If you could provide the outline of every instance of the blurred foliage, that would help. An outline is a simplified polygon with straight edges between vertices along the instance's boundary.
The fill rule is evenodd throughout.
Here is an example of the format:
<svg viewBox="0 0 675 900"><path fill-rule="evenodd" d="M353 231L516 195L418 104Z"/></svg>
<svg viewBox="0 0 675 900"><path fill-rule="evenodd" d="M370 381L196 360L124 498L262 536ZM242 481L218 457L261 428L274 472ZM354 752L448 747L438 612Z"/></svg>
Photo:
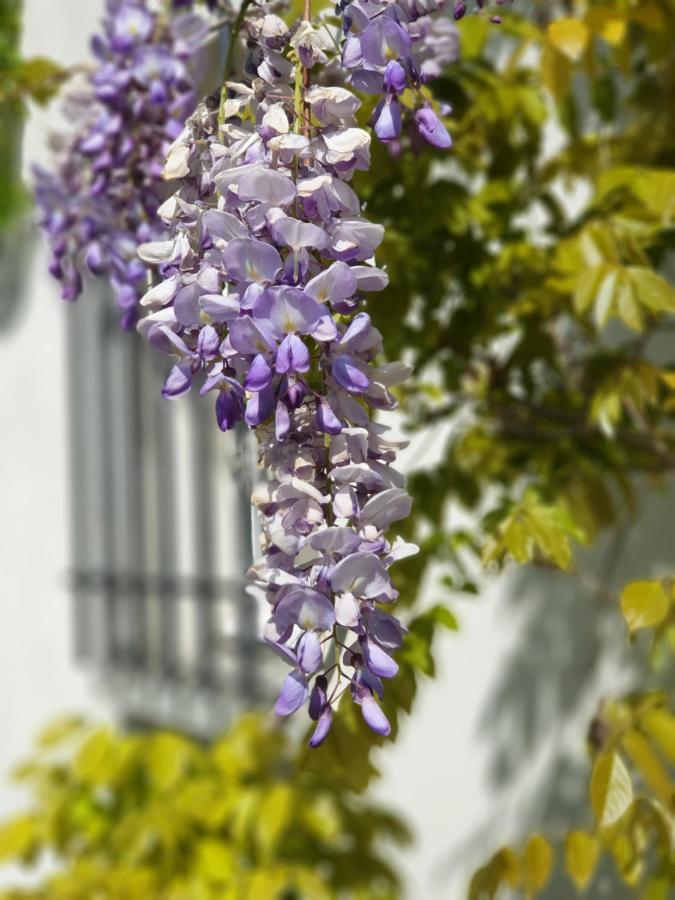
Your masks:
<svg viewBox="0 0 675 900"><path fill-rule="evenodd" d="M37 888L0 892L2 900L208 900L281 900L339 898L370 900L400 897L400 886L395 872L378 848L383 839L390 847L407 843L410 837L402 822L384 809L364 802L331 777L305 771L300 755L278 726L252 714L241 719L224 737L208 748L172 733L127 735L108 728L92 728L77 718L56 722L40 736L35 755L17 770L16 779L29 790L33 800L29 811L0 826L0 860L34 866L49 853L57 871L43 878Z"/></svg>
<svg viewBox="0 0 675 900"><path fill-rule="evenodd" d="M400 396L409 428L421 432L442 422L448 435L439 463L412 476L410 487L416 502L407 537L420 537L423 554L406 564L409 578L401 593L412 598L428 563L443 563L445 585L472 587L461 560L468 554L486 560L548 561L565 568L571 564L570 540L592 542L601 531L634 513L644 487L663 481L675 465L675 359L668 349L675 308L675 291L668 281L675 241L675 2L591 2L534 4L534 13L518 16L526 3L512 5L498 30L476 15L461 21L463 56L434 86L435 97L453 106L450 126L456 144L450 157L435 152L393 154L383 145L375 145L373 171L360 177L357 186L373 219L384 223L388 232L380 257L390 272L390 286L371 307L389 354L414 364L415 378ZM480 515L483 527L473 535L447 527L449 502Z"/></svg>
<svg viewBox="0 0 675 900"><path fill-rule="evenodd" d="M621 880L642 900L668 900L675 885L675 714L672 697L663 691L645 690L618 700L604 700L590 726L587 740L591 766L588 793L589 815L593 817L589 827L573 830L552 841L541 835L532 835L521 854L510 847L503 847L475 874L469 890L469 900L494 900L503 889L517 890L521 896L532 897L546 887L554 868L556 852L572 886L581 894L591 886L604 856L612 861ZM657 669L675 658L675 608L672 577L659 582L636 582L626 586L619 602L631 634L649 628L653 663Z"/></svg>
<svg viewBox="0 0 675 900"><path fill-rule="evenodd" d="M26 100L31 100L39 104L47 103L56 93L68 74L54 63L43 57L22 58L19 51L22 4L21 0L0 0L0 231L8 225L24 207L26 199L20 179L21 151L21 139Z"/></svg>
<svg viewBox="0 0 675 900"><path fill-rule="evenodd" d="M675 105L675 0L575 0L527 4L514 4L498 30L476 15L461 21L462 59L432 86L434 100L452 105L453 155L397 153L377 144L372 171L357 181L371 217L386 226L385 243L377 258L388 266L390 286L371 307L388 353L412 363L415 377L399 396L408 428L431 438L439 452L429 465L421 459L408 485L415 502L404 536L419 543L423 552L397 570L403 602L414 602L423 583L439 594L476 590L477 563L498 567L509 560L558 567L580 576L573 545L594 543L604 532L629 528L645 499L665 485L675 467L675 356L670 346L675 324ZM628 698L606 702L593 725L589 813L593 826L565 837L534 835L519 851L504 847L474 876L470 900L512 895L533 896L547 885L558 855L565 859L571 888L585 889L603 855L613 859L623 881L647 900L666 900L675 885L673 842L674 785L672 767L673 698L646 687ZM673 620L672 581L629 585L618 603L633 634L651 628L654 683L672 676ZM467 510L481 526L467 530Z"/></svg>

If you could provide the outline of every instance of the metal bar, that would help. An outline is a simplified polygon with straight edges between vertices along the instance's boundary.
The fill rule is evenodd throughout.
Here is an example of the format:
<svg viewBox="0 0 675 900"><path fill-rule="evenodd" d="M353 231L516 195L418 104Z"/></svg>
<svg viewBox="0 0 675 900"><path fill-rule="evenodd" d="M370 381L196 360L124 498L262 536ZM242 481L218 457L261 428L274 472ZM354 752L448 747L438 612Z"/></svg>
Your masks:
<svg viewBox="0 0 675 900"><path fill-rule="evenodd" d="M178 599L182 589L177 570L177 545L176 538L177 520L174 488L175 474L175 441L170 413L172 408L156 389L154 393L155 454L157 482L156 505L159 577L156 591L159 602L159 656L160 670L165 677L174 678L178 676L179 669L177 628L178 616Z"/></svg>
<svg viewBox="0 0 675 900"><path fill-rule="evenodd" d="M84 333L81 303L78 308L70 307L64 317L68 374L67 382L70 456L69 486L70 504L70 563L72 571L77 571L90 565L89 544L91 533L87 526L87 506L82 481L85 464L85 423L82 418L83 399L82 395L83 373L81 349ZM93 656L93 638L94 626L90 598L86 585L74 583L72 601L72 634L74 657L80 661Z"/></svg>
<svg viewBox="0 0 675 900"><path fill-rule="evenodd" d="M198 683L211 688L217 683L216 662L217 635L216 630L216 594L213 589L215 568L213 490L213 457L211 439L210 408L197 397L191 397L193 456L193 472L194 554L195 563L199 576L195 586L195 667Z"/></svg>
<svg viewBox="0 0 675 900"><path fill-rule="evenodd" d="M116 373L114 347L111 340L111 329L117 325L111 319L108 309L107 298L100 298L99 308L99 328L98 332L100 355L99 386L100 398L97 407L98 422L94 423L101 436L101 481L103 490L101 515L103 524L102 567L104 573L113 573L118 571L115 551L117 532L116 524L117 516L115 441L115 428L119 423L115 422L116 405L114 399L119 372ZM106 577L103 584L103 657L106 665L116 665L125 658L123 633L120 620L120 605L114 577Z"/></svg>
<svg viewBox="0 0 675 900"><path fill-rule="evenodd" d="M129 625L129 644L130 664L137 669L145 669L149 664L147 596L144 589L144 578L134 578L134 573L145 573L146 567L145 548L143 487L144 479L144 455L142 417L142 386L140 360L140 339L135 335L123 335L126 367L126 377L123 383L122 422L119 427L128 429L125 449L127 459L125 551L125 565L132 587L127 606L127 618Z"/></svg>
<svg viewBox="0 0 675 900"><path fill-rule="evenodd" d="M247 571L253 560L253 526L251 500L254 461L249 434L242 422L235 428L236 456L234 467L234 474L236 485L236 508L233 512L235 525L234 531L237 544L237 552L236 556L238 571L243 574ZM246 583L243 579L239 584L236 593L237 628L239 640L239 675L241 696L251 703L259 697L259 681L257 619L256 602L246 591Z"/></svg>

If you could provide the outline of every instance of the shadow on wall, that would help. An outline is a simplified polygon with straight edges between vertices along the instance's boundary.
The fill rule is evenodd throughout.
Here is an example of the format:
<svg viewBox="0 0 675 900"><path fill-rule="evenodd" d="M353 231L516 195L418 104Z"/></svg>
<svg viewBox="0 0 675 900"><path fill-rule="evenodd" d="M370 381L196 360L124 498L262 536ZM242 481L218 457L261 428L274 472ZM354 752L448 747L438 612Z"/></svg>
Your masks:
<svg viewBox="0 0 675 900"><path fill-rule="evenodd" d="M643 510L630 514L624 532L607 536L598 547L578 553L577 567L593 579L594 585L583 584L578 577L535 567L518 567L504 577L500 614L505 632L517 633L517 641L501 669L501 677L493 686L479 720L478 742L487 749L487 779L495 799L491 816L442 864L445 870L461 856L483 854L475 859L477 868L503 843L505 832L514 846L536 830L558 843L567 831L591 825L587 795L590 767L586 747L587 729L602 698L624 694L636 683L646 683L646 657L641 646L630 647L616 599L627 582L661 576L673 569L672 527L667 527L675 502L675 489L671 488L651 498ZM585 895L590 900L631 898L636 895L617 880L612 864L605 862ZM541 896L545 900L569 900L575 893L562 868L558 851L555 875ZM658 686L666 684L673 670L661 674Z"/></svg>

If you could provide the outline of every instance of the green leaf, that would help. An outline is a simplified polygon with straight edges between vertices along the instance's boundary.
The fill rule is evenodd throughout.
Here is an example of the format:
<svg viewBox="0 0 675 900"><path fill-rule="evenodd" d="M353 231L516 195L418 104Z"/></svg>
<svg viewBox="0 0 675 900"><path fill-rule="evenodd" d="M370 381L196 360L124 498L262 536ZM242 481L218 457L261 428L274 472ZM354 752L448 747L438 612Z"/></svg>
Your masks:
<svg viewBox="0 0 675 900"><path fill-rule="evenodd" d="M652 789L657 796L666 804L670 804L675 793L675 787L663 765L647 739L635 729L631 729L623 737L622 744L627 754L642 777L645 784Z"/></svg>
<svg viewBox="0 0 675 900"><path fill-rule="evenodd" d="M650 268L633 266L626 269L633 290L637 301L653 313L670 312L675 311L675 289L661 276Z"/></svg>
<svg viewBox="0 0 675 900"><path fill-rule="evenodd" d="M590 34L588 29L584 22L573 18L567 18L555 21L549 25L546 33L548 40L553 47L573 61L578 61L583 54L589 42Z"/></svg>
<svg viewBox="0 0 675 900"><path fill-rule="evenodd" d="M629 584L622 592L620 603L622 611L631 632L642 628L653 627L662 623L668 613L669 602L661 583L654 581L641 581Z"/></svg>
<svg viewBox="0 0 675 900"><path fill-rule="evenodd" d="M591 804L599 826L605 828L617 822L625 813L631 805L633 798L633 788L629 772L617 752L607 752L598 757L593 768L590 790Z"/></svg>
<svg viewBox="0 0 675 900"><path fill-rule="evenodd" d="M14 77L21 92L28 94L34 101L40 104L46 103L55 95L63 81L68 77L68 73L56 63L44 57L34 57L21 62L14 70Z"/></svg>
<svg viewBox="0 0 675 900"><path fill-rule="evenodd" d="M663 709L655 709L645 712L641 718L642 727L659 746L663 752L671 762L675 762L675 717L670 711Z"/></svg>
<svg viewBox="0 0 675 900"><path fill-rule="evenodd" d="M258 844L263 854L268 855L273 853L291 821L293 814L294 797L292 787L283 783L278 783L267 790L260 804L258 822L256 832Z"/></svg>
<svg viewBox="0 0 675 900"><path fill-rule="evenodd" d="M14 819L0 826L0 861L17 861L29 859L37 845L39 830L39 823L33 815L25 815Z"/></svg>
<svg viewBox="0 0 675 900"><path fill-rule="evenodd" d="M553 865L553 851L549 842L541 834L534 834L529 839L524 849L521 867L524 886L529 893L533 894L543 889L549 880Z"/></svg>
<svg viewBox="0 0 675 900"><path fill-rule="evenodd" d="M566 836L564 853L567 872L574 883L578 891L584 891L592 879L595 872L600 852L600 845L598 839L593 835L583 831L573 831Z"/></svg>

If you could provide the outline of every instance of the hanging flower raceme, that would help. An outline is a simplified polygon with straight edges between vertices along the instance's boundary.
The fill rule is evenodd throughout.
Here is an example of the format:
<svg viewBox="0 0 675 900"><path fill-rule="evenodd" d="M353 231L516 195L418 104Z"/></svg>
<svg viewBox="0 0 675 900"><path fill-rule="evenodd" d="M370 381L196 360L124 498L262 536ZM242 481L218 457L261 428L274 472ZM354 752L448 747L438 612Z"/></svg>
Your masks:
<svg viewBox="0 0 675 900"><path fill-rule="evenodd" d="M64 299L75 299L81 291L83 269L111 281L125 327L134 326L138 301L147 288L147 268L136 254L139 243L160 238L165 232L156 210L168 192L160 173L169 147L198 103L196 83L201 73L190 63L210 38L208 19L191 12L156 12L146 0L109 0L101 34L91 42L96 59L82 90L68 99L68 116L76 122L69 136L56 144L57 156L54 170L36 169L35 197L52 250L51 273L61 282Z"/></svg>
<svg viewBox="0 0 675 900"><path fill-rule="evenodd" d="M380 97L373 114L373 129L382 142L396 141L402 133L405 113L411 114L413 128L425 141L438 148L445 149L451 146L451 138L433 106L423 95L421 89L425 83L440 76L444 68L456 61L459 54L459 36L449 17L447 0L342 0L338 4L345 36L342 58L343 64L350 74L350 81L358 91ZM455 2L452 8L454 21L463 18L470 4ZM487 5L484 0L474 0L479 12ZM491 16L491 22L500 22L499 16Z"/></svg>
<svg viewBox="0 0 675 900"><path fill-rule="evenodd" d="M354 120L360 101L345 87L302 85L300 65L319 63L331 52L307 23L292 34L279 17L258 8L244 20L251 83L228 82L226 95L200 107L170 151L164 175L181 183L177 192L159 208L171 239L144 244L141 259L157 268L159 279L140 302L150 313L137 327L157 350L178 357L162 389L166 397L178 397L197 383L201 394L213 393L218 426L226 432L242 419L256 433L268 483L254 498L262 520L262 554L251 573L271 607L265 638L290 668L275 707L280 715L290 715L306 703L316 726L311 742L315 747L327 736L336 702L348 691L372 729L384 735L390 727L379 703L385 680L398 671L394 657L406 628L388 611L398 595L389 574L395 562L418 548L389 537L390 526L408 514L411 502L393 465L400 445L371 414L395 407L391 390L409 375L406 365L380 362L381 338L364 307L366 294L385 288L388 276L372 262L384 230L366 219L349 181L355 169L368 169L370 136Z"/></svg>

